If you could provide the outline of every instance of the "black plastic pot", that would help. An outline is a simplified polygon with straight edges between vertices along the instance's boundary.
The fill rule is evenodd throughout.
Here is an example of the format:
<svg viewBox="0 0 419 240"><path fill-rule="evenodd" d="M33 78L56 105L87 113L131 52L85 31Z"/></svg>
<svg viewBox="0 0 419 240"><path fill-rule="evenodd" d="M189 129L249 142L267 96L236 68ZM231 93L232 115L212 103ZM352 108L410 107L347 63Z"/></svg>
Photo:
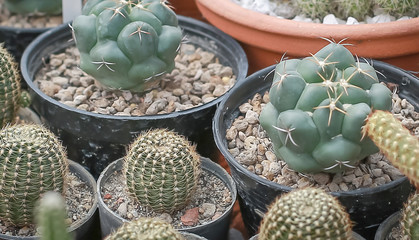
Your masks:
<svg viewBox="0 0 419 240"><path fill-rule="evenodd" d="M48 59L49 54L63 51L74 42L68 42L71 38L71 29L67 26L60 26L41 35L28 46L23 55L21 62L22 74L28 86L32 99L32 106L38 113L45 124L61 139L68 150L68 157L85 165L95 177L112 161L123 156L125 152L125 148L141 131L156 127L172 129L196 143L201 155L209 157L217 149L213 140L211 128L211 122L218 103L222 100L223 96L209 103L186 110L167 114L134 117L105 115L80 110L62 104L43 93L33 82L34 76L42 66L43 59ZM248 66L247 58L241 46L229 36L212 26L188 17L178 16L180 25L189 42L215 54L223 64L231 66L238 82L246 77Z"/></svg>
<svg viewBox="0 0 419 240"><path fill-rule="evenodd" d="M377 230L375 235L374 240L386 240L391 232L393 228L397 227L400 223L401 213L399 210L398 212L396 212L391 215L380 224Z"/></svg>
<svg viewBox="0 0 419 240"><path fill-rule="evenodd" d="M249 99L253 98L254 94L258 93L262 94L270 88L274 72L275 64L257 72L248 77L231 91L227 95L220 104L213 119L213 131L216 144L230 167L233 178L235 180L238 190L240 207L244 223L252 237L257 231L261 220L261 216L266 212L268 204L274 201L275 197L292 189L288 186L284 186L262 178L249 171L238 162L228 151L226 137L226 131L237 117L240 113L238 107ZM350 215L351 219L355 224L354 230L363 236L367 239L372 239L379 224L390 215L401 208L412 190L412 187L406 177L405 177L376 188L367 188L344 192L333 192L332 194L336 196L346 208ZM392 82L399 84L400 96L407 99L418 109L419 87L419 79L411 74L394 66L378 61L373 61L375 69L384 74L386 78L379 74L380 81Z"/></svg>
<svg viewBox="0 0 419 240"><path fill-rule="evenodd" d="M83 219L71 225L67 230L73 235L75 240L94 239L97 234L97 229L94 229L97 224L98 218L97 219L98 213L97 214L98 204L98 196L96 186L96 182L92 175L81 165L73 161L69 160L69 168L70 172L74 174L80 178L91 190L95 199L94 199L92 207ZM24 237L12 236L8 235L0 234L0 239L15 240L35 240L40 238L38 236Z"/></svg>
<svg viewBox="0 0 419 240"><path fill-rule="evenodd" d="M237 191L236 186L233 180L226 170L216 163L205 157L201 157L201 165L203 170L215 175L225 183L232 195L232 203L224 213L217 219L207 223L193 227L179 229L180 231L193 233L211 240L227 239L232 211L233 211L233 205L237 197ZM101 195L101 187L113 173L122 169L123 159L118 159L110 164L100 175L97 182L97 191L99 195L99 212L102 237L105 237L122 225L123 222L127 221L114 212L105 204Z"/></svg>

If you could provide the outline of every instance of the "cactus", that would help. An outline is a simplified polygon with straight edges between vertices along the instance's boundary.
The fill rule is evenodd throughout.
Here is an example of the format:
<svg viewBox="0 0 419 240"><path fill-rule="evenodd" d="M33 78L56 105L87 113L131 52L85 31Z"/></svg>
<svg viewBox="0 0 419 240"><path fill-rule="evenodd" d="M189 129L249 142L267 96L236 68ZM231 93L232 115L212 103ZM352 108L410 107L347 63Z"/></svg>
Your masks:
<svg viewBox="0 0 419 240"><path fill-rule="evenodd" d="M412 135L409 130L404 127L399 120L394 117L390 112L376 110L369 115L363 128L363 134L369 136L376 145L386 156L392 164L396 167L411 180L411 181L419 190L419 141L417 137Z"/></svg>
<svg viewBox="0 0 419 240"><path fill-rule="evenodd" d="M294 3L297 9L302 13L312 18L322 18L328 14L330 13L330 6L332 5L333 1L334 0L295 0Z"/></svg>
<svg viewBox="0 0 419 240"><path fill-rule="evenodd" d="M375 3L382 8L387 12L391 14L396 14L394 15L401 16L409 12L417 10L419 4L419 0L374 0Z"/></svg>
<svg viewBox="0 0 419 240"><path fill-rule="evenodd" d="M148 206L156 212L166 212L171 213L185 206L193 195L197 186L200 169L200 158L195 149L195 146L190 144L184 137L168 130L162 129L155 129L142 134L131 144L130 149L125 158L123 172L128 190L134 200L145 206Z"/></svg>
<svg viewBox="0 0 419 240"><path fill-rule="evenodd" d="M72 26L74 38L81 57L80 62L81 69L96 79L104 86L111 89L129 90L135 92L143 92L155 87L159 84L160 76L174 68L175 60L182 38L182 32L178 24L177 16L163 1L157 0L140 1L110 0L89 0L83 8L83 14L75 19Z"/></svg>
<svg viewBox="0 0 419 240"><path fill-rule="evenodd" d="M351 17L362 20L367 15L372 11L372 6L373 0L335 0L335 4L336 8L335 13L336 16L346 19L346 18Z"/></svg>
<svg viewBox="0 0 419 240"><path fill-rule="evenodd" d="M297 239L343 239L341 240L351 239L352 233L352 224L349 218L349 215L341 205L337 199L323 190L309 187L310 188L297 189L278 197L269 207L267 212L263 218L259 232L258 240L279 240L284 239L288 240Z"/></svg>
<svg viewBox="0 0 419 240"><path fill-rule="evenodd" d="M135 220L128 222L126 222L114 232L109 235L105 240L184 240L183 236L168 223L156 218L148 218L142 217Z"/></svg>
<svg viewBox="0 0 419 240"><path fill-rule="evenodd" d="M270 101L263 109L260 116L260 123L272 141L273 149L277 157L285 161L291 169L300 172L341 172L349 168L354 168L359 161L369 155L378 152L378 149L369 138L362 138L361 128L364 124L364 121L372 109L390 110L392 106L391 91L385 86L380 84L374 68L367 63L356 61L350 52L341 44L332 42L315 54L303 59L293 59L281 61L276 67L272 85L269 93Z"/></svg>
<svg viewBox="0 0 419 240"><path fill-rule="evenodd" d="M40 200L39 204L37 207L37 224L40 229L40 240L69 240L73 239L70 235L67 230L68 224L66 224L67 214L65 206L65 200L60 194L56 192L51 191L45 193Z"/></svg>
<svg viewBox="0 0 419 240"><path fill-rule="evenodd" d="M419 193L417 192L410 196L404 206L402 213L401 222L402 236L406 236L410 237L408 239L414 240L415 239L419 239Z"/></svg>
<svg viewBox="0 0 419 240"><path fill-rule="evenodd" d="M13 13L24 14L41 14L56 15L61 13L62 9L62 0L5 0L5 5L8 10Z"/></svg>
<svg viewBox="0 0 419 240"><path fill-rule="evenodd" d="M0 106L1 110L0 117L0 121L1 127L14 122L19 108L28 106L30 102L29 94L25 91L21 92L20 81L20 74L18 66L13 57L1 43L0 45Z"/></svg>
<svg viewBox="0 0 419 240"><path fill-rule="evenodd" d="M24 124L20 125L7 126L0 131L0 219L18 226L25 226L33 223L34 219L34 210L36 203L43 193L50 191L55 191L64 194L65 188L66 176L68 173L68 164L64 149L57 137L44 127L33 124Z"/></svg>

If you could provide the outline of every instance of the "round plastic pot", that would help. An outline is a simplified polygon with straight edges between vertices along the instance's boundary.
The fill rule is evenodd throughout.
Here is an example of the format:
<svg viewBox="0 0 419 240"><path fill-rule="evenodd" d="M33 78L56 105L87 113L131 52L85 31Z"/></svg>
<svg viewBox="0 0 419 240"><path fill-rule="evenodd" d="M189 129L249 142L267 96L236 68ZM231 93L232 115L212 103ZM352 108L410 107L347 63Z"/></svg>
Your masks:
<svg viewBox="0 0 419 240"><path fill-rule="evenodd" d="M365 240L365 238L358 234L359 233L353 232L352 233L352 240ZM258 240L258 234L257 234L253 236L248 240Z"/></svg>
<svg viewBox="0 0 419 240"><path fill-rule="evenodd" d="M391 215L380 224L377 230L375 235L374 240L386 240L392 231L393 228L397 227L400 223L401 212L399 211L397 212L396 212Z"/></svg>
<svg viewBox="0 0 419 240"><path fill-rule="evenodd" d="M131 117L99 114L77 109L58 102L41 91L33 82L34 77L50 54L64 51L68 47L73 45L70 26L60 26L41 35L28 46L23 55L21 62L21 68L24 79L28 86L32 99L32 106L40 116L42 121L59 137L67 148L69 158L81 163L96 177L112 161L121 157L125 154L125 147L142 131L157 127L171 129L189 138L192 142L197 143L197 148L201 155L208 157L217 149L212 136L211 123L217 104L221 101L225 94L210 102L187 110L166 114ZM178 16L180 25L188 42L200 47L215 54L222 64L231 66L238 82L242 81L246 77L248 66L246 55L240 45L230 37L214 27L194 19L187 17Z"/></svg>
<svg viewBox="0 0 419 240"><path fill-rule="evenodd" d="M260 177L246 169L231 155L227 148L226 131L240 114L238 107L258 93L262 94L271 87L275 64L253 74L248 77L228 94L218 107L213 120L213 128L215 141L221 153L226 160L231 170L232 175L238 189L239 198L238 198L244 223L251 237L257 232L262 216L266 211L268 206L278 195L290 191L290 187L278 184ZM332 192L346 208L352 220L355 224L354 231L371 240L379 224L390 215L400 209L412 190L412 187L406 177L397 180L375 188L365 188L344 192ZM380 61L373 61L373 65L377 71L384 74L385 78L379 74L380 81L392 82L399 85L399 95L408 100L418 109L419 87L419 79L413 75L396 67Z"/></svg>
<svg viewBox="0 0 419 240"><path fill-rule="evenodd" d="M222 215L218 218L205 224L187 228L177 229L181 231L193 233L211 240L227 239L231 215L233 209L233 205L237 198L237 191L235 183L226 170L216 163L205 157L201 157L201 166L203 170L215 175L225 183L232 195L232 203ZM121 217L114 212L105 204L101 195L101 189L103 185L112 174L122 169L123 159L118 159L110 164L100 175L97 182L97 191L99 194L99 212L102 237L105 237L122 225L122 223L128 221Z"/></svg>
<svg viewBox="0 0 419 240"><path fill-rule="evenodd" d="M69 160L69 168L70 172L74 174L82 180L89 188L92 192L94 198L92 207L86 215L79 221L71 225L68 230L73 236L75 240L93 239L93 236L95 236L97 230L94 229L95 221L98 221L97 216L98 200L98 196L96 188L96 182L92 175L81 165L73 161ZM13 240L33 240L40 238L37 236L23 237L0 234L0 239Z"/></svg>

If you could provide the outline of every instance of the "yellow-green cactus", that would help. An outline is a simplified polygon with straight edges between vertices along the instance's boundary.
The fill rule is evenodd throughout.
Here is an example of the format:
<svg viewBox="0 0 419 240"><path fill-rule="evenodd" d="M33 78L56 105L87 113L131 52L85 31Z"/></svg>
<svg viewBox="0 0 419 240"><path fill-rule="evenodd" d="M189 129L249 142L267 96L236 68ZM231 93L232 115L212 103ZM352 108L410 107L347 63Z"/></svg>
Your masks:
<svg viewBox="0 0 419 240"><path fill-rule="evenodd" d="M411 240L419 239L419 193L417 192L410 196L403 209L402 214L401 222L402 236L406 236L410 238L407 238Z"/></svg>
<svg viewBox="0 0 419 240"><path fill-rule="evenodd" d="M13 13L26 14L46 14L53 15L60 14L62 9L62 0L5 0L5 5L8 9L9 11Z"/></svg>

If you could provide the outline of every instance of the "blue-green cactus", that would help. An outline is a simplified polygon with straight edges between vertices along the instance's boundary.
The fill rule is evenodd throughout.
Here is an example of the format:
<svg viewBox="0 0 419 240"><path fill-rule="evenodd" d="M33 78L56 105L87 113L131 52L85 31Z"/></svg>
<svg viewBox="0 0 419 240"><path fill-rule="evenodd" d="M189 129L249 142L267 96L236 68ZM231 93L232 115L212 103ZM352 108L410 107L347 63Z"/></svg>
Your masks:
<svg viewBox="0 0 419 240"><path fill-rule="evenodd" d="M379 83L375 70L370 64L358 61L342 44L330 43L314 55L301 59L282 60L276 67L272 85L269 93L270 101L261 112L260 123L267 132L272 141L275 154L288 163L289 167L300 172L340 172L348 168L352 168L363 158L379 150L369 138L362 138L361 128L371 109L388 110L392 107L391 92L386 86Z"/></svg>
<svg viewBox="0 0 419 240"><path fill-rule="evenodd" d="M140 1L112 0L88 0L83 9L83 14L75 19L72 26L76 45L81 54L80 68L93 77L106 87L113 89L120 89L138 92L146 91L158 85L160 76L174 68L175 60L183 35L176 15L163 1L157 0Z"/></svg>
<svg viewBox="0 0 419 240"><path fill-rule="evenodd" d="M24 14L46 14L53 15L60 14L62 10L62 0L5 0L5 5L8 10L13 13Z"/></svg>

